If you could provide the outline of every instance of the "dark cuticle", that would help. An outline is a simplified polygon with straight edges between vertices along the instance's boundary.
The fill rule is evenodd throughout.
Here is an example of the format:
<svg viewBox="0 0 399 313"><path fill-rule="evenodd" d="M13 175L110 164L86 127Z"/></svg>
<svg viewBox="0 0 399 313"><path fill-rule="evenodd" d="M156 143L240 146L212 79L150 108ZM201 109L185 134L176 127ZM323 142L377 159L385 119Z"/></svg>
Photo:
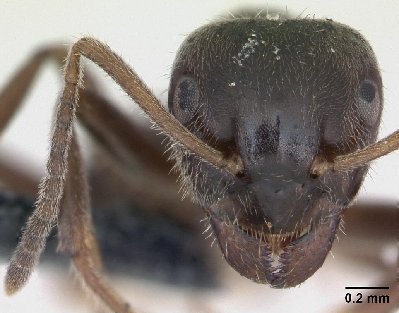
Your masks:
<svg viewBox="0 0 399 313"><path fill-rule="evenodd" d="M185 160L181 167L182 176L194 186L192 191L209 214L211 226L227 262L241 274L253 280L280 288L298 285L307 279L322 265L334 239L346 201L355 195L368 168L364 166L357 174L334 171L334 162L338 156L349 154L375 141L382 107L382 83L375 58L368 44L355 30L333 21L301 19L276 21L265 19L238 18L207 25L197 30L183 44L174 63L169 98L169 108L178 119L205 142L222 153L226 159L234 159L234 155L239 155L244 168L242 172L227 176L224 171L198 164L195 158ZM273 253L279 256L278 269L269 259ZM192 89L196 97L198 86L199 104L189 99ZM201 120L199 129L192 120Z"/></svg>

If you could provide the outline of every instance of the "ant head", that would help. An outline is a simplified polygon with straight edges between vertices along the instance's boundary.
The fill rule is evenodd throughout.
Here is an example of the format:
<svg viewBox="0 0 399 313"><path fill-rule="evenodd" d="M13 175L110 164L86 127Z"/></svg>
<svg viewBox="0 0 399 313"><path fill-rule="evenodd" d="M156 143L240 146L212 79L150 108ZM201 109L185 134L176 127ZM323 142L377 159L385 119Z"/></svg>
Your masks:
<svg viewBox="0 0 399 313"><path fill-rule="evenodd" d="M199 29L187 38L180 49L173 68L169 97L169 109L176 118L193 133L209 145L223 152L225 156L240 155L244 165L244 171L235 177L200 160L197 156L180 153L178 159L184 182L207 212L221 248L228 262L242 274L259 282L268 282L277 288L297 285L313 274L322 264L335 236L342 211L355 196L367 171L367 165L342 173L330 173L320 178L311 178L310 168L315 157L330 160L364 147L376 140L383 103L381 78L372 49L361 35L348 27L329 20L271 20L256 18L240 18L208 25Z"/></svg>

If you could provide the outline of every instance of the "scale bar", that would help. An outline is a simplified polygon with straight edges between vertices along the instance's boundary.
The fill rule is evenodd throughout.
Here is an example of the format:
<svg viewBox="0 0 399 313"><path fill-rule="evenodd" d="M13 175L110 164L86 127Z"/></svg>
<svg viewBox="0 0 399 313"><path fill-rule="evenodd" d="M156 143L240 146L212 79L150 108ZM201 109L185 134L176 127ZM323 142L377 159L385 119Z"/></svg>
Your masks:
<svg viewBox="0 0 399 313"><path fill-rule="evenodd" d="M361 286L348 286L350 287L345 287L345 289L389 289L389 287L384 287L368 286L369 287L365 286L367 287Z"/></svg>

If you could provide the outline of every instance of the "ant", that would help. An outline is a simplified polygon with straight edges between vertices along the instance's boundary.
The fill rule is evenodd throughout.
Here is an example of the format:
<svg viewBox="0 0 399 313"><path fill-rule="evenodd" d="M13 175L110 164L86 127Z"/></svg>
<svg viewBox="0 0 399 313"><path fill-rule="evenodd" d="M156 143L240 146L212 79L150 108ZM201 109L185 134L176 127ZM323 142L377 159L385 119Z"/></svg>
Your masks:
<svg viewBox="0 0 399 313"><path fill-rule="evenodd" d="M91 219L87 180L83 170L82 159L73 124L77 118L116 159L120 150L133 151L150 166L159 166L154 158L158 156L133 127L97 94L83 88L82 71L80 61L82 56L97 64L137 103L169 140L168 149L178 171L183 189L203 209L225 259L240 274L258 283L267 283L275 288L296 287L314 274L322 265L336 236L343 213L355 197L367 172L369 162L399 148L399 131L376 143L383 105L382 80L373 51L365 39L353 29L330 20L302 19L280 20L248 17L214 22L197 29L183 43L174 62L170 83L167 112L136 73L106 45L92 38L82 38L71 47L65 68L64 89L57 105L46 174L41 183L35 210L27 222L20 241L11 259L5 283L7 293L12 294L20 290L29 278L43 250L50 231L57 225L60 251L70 257L83 282L114 312L135 312L101 276L102 263ZM50 48L39 51L0 94L2 106L0 128L4 129L18 107L22 96L20 92L27 89L40 65L49 58L62 64L65 54L64 49ZM398 283L392 283L392 290L398 290Z"/></svg>

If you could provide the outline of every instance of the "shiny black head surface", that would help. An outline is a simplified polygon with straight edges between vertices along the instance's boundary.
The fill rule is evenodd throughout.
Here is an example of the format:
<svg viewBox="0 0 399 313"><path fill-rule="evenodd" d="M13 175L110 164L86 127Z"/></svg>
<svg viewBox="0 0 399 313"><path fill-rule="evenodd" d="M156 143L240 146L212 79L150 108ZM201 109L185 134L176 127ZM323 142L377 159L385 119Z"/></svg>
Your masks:
<svg viewBox="0 0 399 313"><path fill-rule="evenodd" d="M184 183L209 216L212 227L226 260L241 274L258 282L267 282L276 287L295 286L308 278L322 265L334 239L342 213L356 194L367 171L366 165L346 172L333 172L319 178L312 178L309 171L314 158L320 157L330 160L368 145L376 140L383 103L381 78L375 57L368 43L359 33L344 25L328 20L297 19L291 20L271 20L255 18L243 18L209 24L195 31L183 42L174 64L169 93L169 109L176 118L198 137L227 156L240 155L244 164L244 171L235 177L202 161L198 157L181 152L176 155Z"/></svg>

